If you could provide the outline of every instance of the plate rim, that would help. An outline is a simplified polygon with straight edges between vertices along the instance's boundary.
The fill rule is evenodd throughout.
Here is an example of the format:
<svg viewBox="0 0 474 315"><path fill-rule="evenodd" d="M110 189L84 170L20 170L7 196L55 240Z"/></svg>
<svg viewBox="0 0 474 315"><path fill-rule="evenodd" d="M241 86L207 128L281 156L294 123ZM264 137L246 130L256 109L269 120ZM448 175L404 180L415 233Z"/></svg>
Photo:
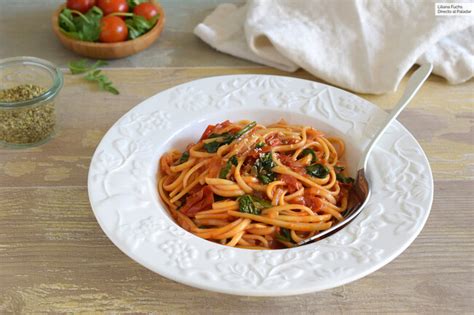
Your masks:
<svg viewBox="0 0 474 315"><path fill-rule="evenodd" d="M266 290L253 291L250 289L245 294L237 290L226 287L217 288L204 282L198 283L177 277L176 273L160 270L129 250L118 241L117 237L108 233L104 223L98 215L92 201L91 192L92 186L90 182L91 178L92 163L97 157L99 150L104 143L106 139L118 125L123 118L130 114L139 107L143 106L154 98L163 93L172 91L178 88L193 84L200 81L211 81L220 78L228 78L273 77L282 78L310 83L315 83L329 89L341 91L347 95L347 94L373 106L379 110L384 110L375 104L357 95L339 88L324 83L281 75L251 74L230 74L228 75L211 76L188 81L168 88L158 92L142 101L129 109L108 129L97 146L92 156L88 174L87 190L91 209L100 227L109 240L127 256L136 262L153 272L170 280L196 288L210 291L220 293L243 296L288 296L311 293L334 288L343 285L351 283L368 275L378 270L386 265L402 254L414 241L419 235L426 224L432 208L434 197L434 181L431 166L428 158L421 145L412 134L404 125L397 121L395 123L412 141L418 145L424 164L427 168L430 187L428 205L423 219L419 224L416 230L411 233L410 237L389 256L385 258L380 262L351 277L333 281L332 284L320 289L316 289L309 287L303 287L300 291L293 288L288 291L281 289L274 291L266 289ZM244 251L251 251L244 249L237 249ZM268 106L267 109L275 109Z"/></svg>

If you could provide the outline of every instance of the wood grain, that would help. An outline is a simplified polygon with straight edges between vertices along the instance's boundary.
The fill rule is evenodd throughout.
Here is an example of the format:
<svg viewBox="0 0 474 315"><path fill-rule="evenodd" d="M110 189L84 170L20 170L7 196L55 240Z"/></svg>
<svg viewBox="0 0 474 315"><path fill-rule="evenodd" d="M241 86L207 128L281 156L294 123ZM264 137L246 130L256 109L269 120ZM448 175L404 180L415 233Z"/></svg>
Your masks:
<svg viewBox="0 0 474 315"><path fill-rule="evenodd" d="M278 71L261 68L230 69L220 68L168 68L164 69L119 69L106 71L121 91L120 97L101 92L80 78L67 75L65 87L59 98L61 129L57 137L43 146L25 150L0 150L0 313L79 312L149 312L181 314L197 314L340 313L469 313L474 307L472 299L474 292L474 232L473 225L474 191L473 82L451 87L440 78L432 76L400 119L421 143L430 160L435 180L435 197L431 215L424 230L411 246L393 262L369 276L350 284L327 291L293 297L265 298L235 297L191 288L166 279L142 267L123 254L110 242L97 224L89 205L86 186L88 166L94 149L108 128L129 109L153 94L180 83L207 76L242 73L284 74ZM361 95L387 110L396 102L400 92L379 96ZM296 72L293 76L308 78L305 72Z"/></svg>

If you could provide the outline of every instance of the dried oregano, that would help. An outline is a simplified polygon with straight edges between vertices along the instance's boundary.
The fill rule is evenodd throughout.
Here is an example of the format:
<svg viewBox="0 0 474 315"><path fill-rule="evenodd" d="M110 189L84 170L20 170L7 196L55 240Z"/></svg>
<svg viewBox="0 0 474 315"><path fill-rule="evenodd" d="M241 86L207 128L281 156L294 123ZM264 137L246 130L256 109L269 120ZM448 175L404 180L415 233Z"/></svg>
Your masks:
<svg viewBox="0 0 474 315"><path fill-rule="evenodd" d="M53 102L47 102L36 105L32 105L20 107L0 107L0 141L12 144L32 144L44 140L54 132L56 120L55 107ZM47 90L39 86L28 84L24 84L12 88L0 90L0 102L7 103L11 103L33 99L45 93Z"/></svg>

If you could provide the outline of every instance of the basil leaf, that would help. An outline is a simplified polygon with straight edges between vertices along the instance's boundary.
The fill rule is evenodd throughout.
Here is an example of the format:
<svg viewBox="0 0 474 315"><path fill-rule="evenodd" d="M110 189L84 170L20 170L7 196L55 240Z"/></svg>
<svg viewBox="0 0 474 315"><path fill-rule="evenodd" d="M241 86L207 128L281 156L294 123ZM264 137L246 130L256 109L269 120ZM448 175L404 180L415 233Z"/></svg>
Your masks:
<svg viewBox="0 0 474 315"><path fill-rule="evenodd" d="M264 142L260 142L256 144L255 148L258 149L259 149L265 146L265 143Z"/></svg>
<svg viewBox="0 0 474 315"><path fill-rule="evenodd" d="M325 178L329 173L329 169L321 164L313 164L308 166L307 165L306 170L307 174L317 178Z"/></svg>
<svg viewBox="0 0 474 315"><path fill-rule="evenodd" d="M244 195L240 197L237 200L239 204L239 211L244 213L248 213L252 214L259 215L263 209L268 208L272 206L271 203L266 200L250 195Z"/></svg>
<svg viewBox="0 0 474 315"><path fill-rule="evenodd" d="M188 151L185 151L181 156L178 162L178 166L179 165L183 163L188 161L190 155Z"/></svg>
<svg viewBox="0 0 474 315"><path fill-rule="evenodd" d="M221 169L219 176L219 178L224 179L226 178L228 174L231 169L232 165L236 165L235 166L238 164L238 160L236 155L234 155L227 161L225 166Z"/></svg>
<svg viewBox="0 0 474 315"><path fill-rule="evenodd" d="M313 155L312 156L311 164L312 163L314 163L318 161L318 159L316 153L313 149L307 148L303 150L300 155L305 156L309 154Z"/></svg>

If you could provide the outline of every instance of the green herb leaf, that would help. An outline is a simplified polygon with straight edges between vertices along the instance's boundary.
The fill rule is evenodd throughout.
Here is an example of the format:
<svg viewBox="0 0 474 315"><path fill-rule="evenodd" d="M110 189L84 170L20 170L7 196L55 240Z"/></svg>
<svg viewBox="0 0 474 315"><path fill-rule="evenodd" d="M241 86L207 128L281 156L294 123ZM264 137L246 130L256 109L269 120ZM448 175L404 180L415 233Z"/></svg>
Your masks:
<svg viewBox="0 0 474 315"><path fill-rule="evenodd" d="M260 142L256 144L255 148L258 149L262 148L266 145L265 144L264 142Z"/></svg>
<svg viewBox="0 0 474 315"><path fill-rule="evenodd" d="M180 204L177 209L179 212L180 210L186 203L186 199L187 201L188 194L186 194L181 198L180 199Z"/></svg>
<svg viewBox="0 0 474 315"><path fill-rule="evenodd" d="M88 72L96 69L99 67L107 65L108 63L104 61L100 60L99 60L94 63L90 65L88 63L86 59L81 59L83 60L73 61L69 62L68 65L69 69L73 75L75 74L79 74Z"/></svg>
<svg viewBox="0 0 474 315"><path fill-rule="evenodd" d="M312 156L311 164L312 163L314 163L318 161L318 159L316 153L313 149L307 148L303 150L300 155L305 156L309 154L313 155Z"/></svg>
<svg viewBox="0 0 474 315"><path fill-rule="evenodd" d="M181 156L178 162L178 166L179 165L183 163L188 161L190 155L188 151L185 151Z"/></svg>
<svg viewBox="0 0 474 315"><path fill-rule="evenodd" d="M272 158L272 155L269 151L268 153L260 154L260 155L259 159L257 159L254 165L255 170L257 174L257 179L264 184L268 184L276 179L276 175L272 170L272 168L276 166Z"/></svg>
<svg viewBox="0 0 474 315"><path fill-rule="evenodd" d="M215 202L219 201L223 201L228 199L227 198L216 194L214 194L214 200Z"/></svg>
<svg viewBox="0 0 474 315"><path fill-rule="evenodd" d="M218 138L222 137L226 138L230 136L233 136L228 132L226 132L222 134L215 134L213 133L208 136L208 139L214 138Z"/></svg>
<svg viewBox="0 0 474 315"><path fill-rule="evenodd" d="M217 152L218 148L226 144L229 144L236 139L237 139L254 127L256 126L256 122L252 122L244 127L236 133L234 134L226 132L227 133L219 134L212 134L207 138L218 138L222 137L225 138L221 140L217 140L213 142L205 143L203 147L209 153L213 153Z"/></svg>
<svg viewBox="0 0 474 315"><path fill-rule="evenodd" d="M265 184L268 184L275 180L275 177L273 175L269 175L259 174L258 176L257 174L257 178L261 183Z"/></svg>
<svg viewBox="0 0 474 315"><path fill-rule="evenodd" d="M307 166L306 169L307 174L317 178L325 178L329 173L329 169L323 165L321 164L314 164Z"/></svg>
<svg viewBox="0 0 474 315"><path fill-rule="evenodd" d="M249 195L243 195L236 200L239 202L239 211L244 213L248 213L258 215L261 213L261 210L268 208L272 206L270 202L261 198L255 196Z"/></svg>
<svg viewBox="0 0 474 315"><path fill-rule="evenodd" d="M240 137L252 129L256 126L256 122L254 121L244 127L236 133L235 132L234 139L236 139Z"/></svg>
<svg viewBox="0 0 474 315"><path fill-rule="evenodd" d="M238 159L236 155L235 155L230 158L230 162L235 166L239 165L238 164Z"/></svg>
<svg viewBox="0 0 474 315"><path fill-rule="evenodd" d="M85 15L78 11L72 10L66 8L62 10L59 16L59 26L61 31L68 36L78 40L87 41L98 41L100 34L100 25L103 14L102 10L94 5Z"/></svg>
<svg viewBox="0 0 474 315"><path fill-rule="evenodd" d="M67 9L62 10L60 14L59 15L59 25L62 30L66 32L75 32L77 31L76 26L74 23L74 18L71 10L66 8Z"/></svg>
<svg viewBox="0 0 474 315"><path fill-rule="evenodd" d="M203 146L205 150L209 153L213 153L217 152L218 148L224 144L225 143L217 142L219 141L215 141L213 142L205 143Z"/></svg>
<svg viewBox="0 0 474 315"><path fill-rule="evenodd" d="M291 237L291 233L289 229L284 228L280 228L280 233L276 234L275 237L279 240L285 242L295 243Z"/></svg>
<svg viewBox="0 0 474 315"><path fill-rule="evenodd" d="M113 87L112 83L108 78L108 77L101 73L101 70L93 70L95 71L88 72L84 78L87 80L97 82L101 90L107 91L115 95L119 95L119 91L114 87Z"/></svg>
<svg viewBox="0 0 474 315"><path fill-rule="evenodd" d="M126 21L125 22L127 26L129 31L128 35L129 39L134 39L144 34L150 30L156 23L159 17L159 15L154 16L154 17L149 20L148 20L142 16L137 15L133 15L133 17L126 19Z"/></svg>
<svg viewBox="0 0 474 315"><path fill-rule="evenodd" d="M236 155L234 155L227 161L225 165L221 170L219 176L219 178L224 179L226 178L228 174L231 169L232 165L236 166L238 164L238 160Z"/></svg>
<svg viewBox="0 0 474 315"><path fill-rule="evenodd" d="M343 172L345 168L341 166L334 166L334 170L338 173L339 173Z"/></svg>
<svg viewBox="0 0 474 315"><path fill-rule="evenodd" d="M132 10L138 5L145 2L148 2L148 0L127 0L127 3L130 11L134 11Z"/></svg>
<svg viewBox="0 0 474 315"><path fill-rule="evenodd" d="M97 70L98 67L103 66L108 64L105 61L99 60L92 64L88 64L87 60L79 60L77 61L72 61L68 63L69 68L72 74L79 74L86 73L84 79L97 82L101 90L107 91L113 94L118 95L119 91L113 86L111 81L109 80L107 76L102 73L101 70Z"/></svg>
<svg viewBox="0 0 474 315"><path fill-rule="evenodd" d="M355 182L354 178L350 177L346 177L341 174L336 174L336 179L340 182L346 184L351 184Z"/></svg>

